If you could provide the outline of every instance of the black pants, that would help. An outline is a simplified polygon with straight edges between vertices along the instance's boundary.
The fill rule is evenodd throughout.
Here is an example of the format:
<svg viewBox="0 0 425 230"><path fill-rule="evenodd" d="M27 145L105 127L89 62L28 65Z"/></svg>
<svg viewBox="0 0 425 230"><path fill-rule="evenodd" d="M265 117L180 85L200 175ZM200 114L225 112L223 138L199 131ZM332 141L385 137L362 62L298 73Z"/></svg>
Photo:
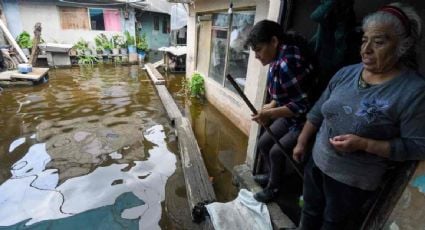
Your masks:
<svg viewBox="0 0 425 230"><path fill-rule="evenodd" d="M261 136L259 140L258 146L265 166L265 171L269 174L270 178L268 186L270 188L278 188L285 170L288 170L289 166L285 168L285 157L283 152L273 140L271 136L265 131ZM270 125L270 129L277 138L283 147L286 153L291 154L293 149L295 146L298 136L300 132L300 128L290 128L285 118L279 118Z"/></svg>
<svg viewBox="0 0 425 230"><path fill-rule="evenodd" d="M304 175L304 186L303 191L304 205L302 211L301 221L299 229L302 230L343 230L346 226L347 222L351 215L355 214L372 194L372 191L368 191L353 187L337 181L323 173L315 164L311 157L305 168Z"/></svg>

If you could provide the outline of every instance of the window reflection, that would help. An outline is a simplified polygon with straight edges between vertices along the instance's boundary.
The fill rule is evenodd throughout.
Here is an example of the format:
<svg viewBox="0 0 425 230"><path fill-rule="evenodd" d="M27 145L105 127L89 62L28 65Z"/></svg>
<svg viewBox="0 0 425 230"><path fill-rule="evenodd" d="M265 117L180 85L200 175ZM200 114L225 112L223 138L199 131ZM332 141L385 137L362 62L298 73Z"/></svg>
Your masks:
<svg viewBox="0 0 425 230"><path fill-rule="evenodd" d="M229 15L224 13L214 14L213 15L212 33L211 46L211 52L209 72L209 76L219 83L223 84L224 77L226 52L227 48L226 49L227 43L227 35L229 20Z"/></svg>
<svg viewBox="0 0 425 230"><path fill-rule="evenodd" d="M254 23L254 16L255 16L253 11L242 11L240 12L236 12L233 14L232 27L232 31L230 35L229 52L228 62L227 69L227 73L231 74L232 76L242 89L244 89L246 80L246 75L248 62L249 52L249 47L245 46L245 42ZM230 89L234 89L231 84L226 82L225 86Z"/></svg>
<svg viewBox="0 0 425 230"><path fill-rule="evenodd" d="M250 31L254 23L255 11L238 11L230 15L226 13L215 13L212 18L211 49L209 68L209 77L210 77L227 88L234 90L234 89L228 82L224 83L224 77L226 73L232 74L231 75L243 90L245 84L248 61L249 53L249 48L245 46L245 42ZM226 55L228 55L227 60L227 66L226 63ZM230 32L230 36L228 36L229 30Z"/></svg>

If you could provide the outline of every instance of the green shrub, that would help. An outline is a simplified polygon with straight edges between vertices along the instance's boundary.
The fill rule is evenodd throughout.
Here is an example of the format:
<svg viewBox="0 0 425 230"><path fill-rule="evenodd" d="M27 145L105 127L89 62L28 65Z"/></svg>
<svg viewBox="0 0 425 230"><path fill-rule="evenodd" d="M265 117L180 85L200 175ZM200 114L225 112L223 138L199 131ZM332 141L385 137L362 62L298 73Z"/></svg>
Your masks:
<svg viewBox="0 0 425 230"><path fill-rule="evenodd" d="M103 41L102 39L99 35L94 38L94 39L96 47L97 52L98 51L103 50Z"/></svg>
<svg viewBox="0 0 425 230"><path fill-rule="evenodd" d="M97 35L94 40L95 40L96 48L96 50L111 50L113 47L112 39L108 39L108 38L105 34L101 33L102 34Z"/></svg>
<svg viewBox="0 0 425 230"><path fill-rule="evenodd" d="M142 36L137 36L136 39L137 41L136 48L139 50L147 52L149 48L148 45L146 37L146 35L144 32Z"/></svg>
<svg viewBox="0 0 425 230"><path fill-rule="evenodd" d="M200 98L204 96L205 92L204 79L201 74L197 73L194 73L192 76L188 86L192 97L195 97Z"/></svg>
<svg viewBox="0 0 425 230"><path fill-rule="evenodd" d="M25 31L21 32L23 33L20 33L16 39L16 40L18 44L21 48L32 48L32 40L29 33Z"/></svg>
<svg viewBox="0 0 425 230"><path fill-rule="evenodd" d="M135 45L135 40L134 36L133 36L128 32L130 31L125 31L124 34L126 38L126 42L127 46L131 45Z"/></svg>
<svg viewBox="0 0 425 230"><path fill-rule="evenodd" d="M96 56L90 55L80 55L82 56L78 56L78 64L85 65L92 65L97 62L98 62L98 58Z"/></svg>
<svg viewBox="0 0 425 230"><path fill-rule="evenodd" d="M89 49L89 45L87 41L82 38L80 38L80 40L75 44L74 44L73 48L78 51L83 52L84 52L84 51Z"/></svg>

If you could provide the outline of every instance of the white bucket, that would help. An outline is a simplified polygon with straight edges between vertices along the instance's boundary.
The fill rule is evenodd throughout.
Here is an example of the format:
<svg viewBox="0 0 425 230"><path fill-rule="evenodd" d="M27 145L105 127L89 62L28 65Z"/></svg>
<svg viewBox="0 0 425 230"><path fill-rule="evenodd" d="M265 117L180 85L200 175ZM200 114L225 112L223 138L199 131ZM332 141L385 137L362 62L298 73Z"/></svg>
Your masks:
<svg viewBox="0 0 425 230"><path fill-rule="evenodd" d="M32 66L33 65L29 64L23 63L25 64L18 64L18 72L21 73L25 74L31 72L32 72Z"/></svg>

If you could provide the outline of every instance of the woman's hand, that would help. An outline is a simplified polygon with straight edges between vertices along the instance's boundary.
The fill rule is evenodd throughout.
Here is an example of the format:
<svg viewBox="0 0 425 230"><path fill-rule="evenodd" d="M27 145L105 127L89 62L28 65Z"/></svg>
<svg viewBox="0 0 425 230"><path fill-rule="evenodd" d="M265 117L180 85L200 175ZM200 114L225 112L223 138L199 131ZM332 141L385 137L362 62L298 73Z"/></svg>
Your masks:
<svg viewBox="0 0 425 230"><path fill-rule="evenodd" d="M266 110L273 108L275 108L277 104L276 101L272 100L271 102L264 105L263 104L263 109Z"/></svg>
<svg viewBox="0 0 425 230"><path fill-rule="evenodd" d="M296 162L301 163L303 158L306 153L306 147L305 145L300 143L301 142L297 142L297 144L293 150L293 156L292 156L293 158Z"/></svg>
<svg viewBox="0 0 425 230"><path fill-rule="evenodd" d="M270 122L271 118L271 111L267 109L262 109L261 111L260 109L256 115L252 114L251 117L252 120L255 121L261 125L266 125Z"/></svg>
<svg viewBox="0 0 425 230"><path fill-rule="evenodd" d="M367 138L361 137L351 134L342 135L336 136L334 138L330 138L330 143L337 151L342 152L353 152L359 150L385 158L389 158L391 149L389 141L385 140L378 140Z"/></svg>
<svg viewBox="0 0 425 230"><path fill-rule="evenodd" d="M368 142L366 138L363 138L356 135L350 134L345 134L347 135L342 135L336 136L332 138L329 140L331 144L337 151L342 152L352 152L360 150L365 151L367 151L366 150L368 146Z"/></svg>
<svg viewBox="0 0 425 230"><path fill-rule="evenodd" d="M294 149L293 150L293 159L297 162L302 162L305 155L309 149L311 142L310 144L310 139L316 134L317 130L317 129L311 122L307 120L302 130L297 139L297 143Z"/></svg>

